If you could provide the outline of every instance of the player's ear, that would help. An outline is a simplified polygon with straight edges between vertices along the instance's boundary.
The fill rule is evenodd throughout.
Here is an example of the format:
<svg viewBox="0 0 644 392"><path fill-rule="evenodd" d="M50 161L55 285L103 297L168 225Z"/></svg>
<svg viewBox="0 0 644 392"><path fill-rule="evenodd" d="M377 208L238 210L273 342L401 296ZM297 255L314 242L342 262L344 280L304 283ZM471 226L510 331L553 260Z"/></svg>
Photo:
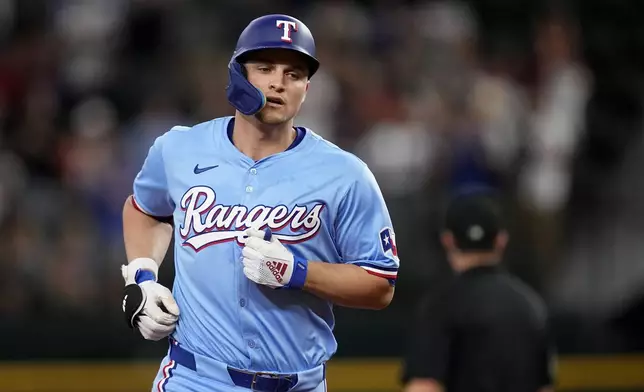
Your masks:
<svg viewBox="0 0 644 392"><path fill-rule="evenodd" d="M498 233L496 238L495 241L495 248L501 251L505 250L509 241L509 234L507 231L503 230Z"/></svg>
<svg viewBox="0 0 644 392"><path fill-rule="evenodd" d="M456 246L455 240L452 232L445 230L446 231L442 231L440 237L441 243L445 250L450 251L455 250Z"/></svg>

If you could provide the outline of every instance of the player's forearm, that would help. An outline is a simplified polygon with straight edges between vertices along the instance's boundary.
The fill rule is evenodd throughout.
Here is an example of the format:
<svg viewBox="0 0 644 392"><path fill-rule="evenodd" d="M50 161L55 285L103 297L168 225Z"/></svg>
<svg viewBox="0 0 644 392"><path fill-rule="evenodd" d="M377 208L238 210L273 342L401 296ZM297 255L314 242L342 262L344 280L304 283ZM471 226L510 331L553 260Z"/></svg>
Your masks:
<svg viewBox="0 0 644 392"><path fill-rule="evenodd" d="M123 224L124 240L127 259L130 261L136 258L151 258L160 265L166 253L172 237L172 227L170 224L161 222L139 211L134 207L130 196L126 201L123 210Z"/></svg>
<svg viewBox="0 0 644 392"><path fill-rule="evenodd" d="M370 274L364 269L354 265L344 264L334 264L316 261L309 261L308 266L308 271L304 287L305 290L330 301L340 306L369 309L382 309L389 305L393 297L394 289L387 280Z"/></svg>

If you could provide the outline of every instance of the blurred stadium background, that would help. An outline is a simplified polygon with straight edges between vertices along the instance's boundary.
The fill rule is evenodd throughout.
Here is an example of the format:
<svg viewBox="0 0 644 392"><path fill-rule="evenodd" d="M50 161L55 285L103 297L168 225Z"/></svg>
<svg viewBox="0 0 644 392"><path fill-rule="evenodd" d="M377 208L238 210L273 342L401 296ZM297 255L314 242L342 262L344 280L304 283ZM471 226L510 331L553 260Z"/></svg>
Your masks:
<svg viewBox="0 0 644 392"><path fill-rule="evenodd" d="M124 325L120 310L120 264L125 261L120 227L122 203L153 139L175 124L192 124L233 112L225 100L226 66L238 34L251 19L265 13L285 12L304 20L316 36L322 63L298 121L367 161L379 180L393 214L402 262L396 296L390 308L380 312L337 309L338 353L329 370L330 391L395 391L407 331L419 295L438 286L449 272L436 238L443 201L455 187L480 183L498 188L505 197L513 235L506 266L543 294L550 307L558 353L558 390L644 390L644 140L642 136L644 3L633 0L584 0L560 2L505 0L452 1L122 0L0 0L0 367L0 391L147 391L166 345L136 340ZM168 259L161 270L161 282L172 283L172 262Z"/></svg>

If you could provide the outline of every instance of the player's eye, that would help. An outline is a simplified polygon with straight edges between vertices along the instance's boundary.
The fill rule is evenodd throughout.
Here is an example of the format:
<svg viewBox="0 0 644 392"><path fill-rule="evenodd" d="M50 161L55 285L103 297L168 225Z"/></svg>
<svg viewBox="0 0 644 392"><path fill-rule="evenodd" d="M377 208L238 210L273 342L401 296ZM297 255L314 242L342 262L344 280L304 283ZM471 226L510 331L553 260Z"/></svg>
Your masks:
<svg viewBox="0 0 644 392"><path fill-rule="evenodd" d="M263 65L261 65L256 68L261 72L268 72L270 71L270 67Z"/></svg>
<svg viewBox="0 0 644 392"><path fill-rule="evenodd" d="M292 71L291 72L287 72L287 76L292 79L294 80L298 80L302 78L303 77L300 72Z"/></svg>

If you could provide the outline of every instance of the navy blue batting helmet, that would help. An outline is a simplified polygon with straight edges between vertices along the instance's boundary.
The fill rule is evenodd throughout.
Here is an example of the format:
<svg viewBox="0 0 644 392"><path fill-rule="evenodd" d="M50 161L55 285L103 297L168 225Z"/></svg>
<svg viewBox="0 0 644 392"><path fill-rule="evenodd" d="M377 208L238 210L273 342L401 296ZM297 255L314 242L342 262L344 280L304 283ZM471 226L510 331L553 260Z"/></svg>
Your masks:
<svg viewBox="0 0 644 392"><path fill-rule="evenodd" d="M313 36L307 26L296 18L287 15L273 14L260 17L250 22L240 35L234 52L228 66L229 80L226 90L228 101L240 112L246 115L251 115L257 113L264 107L266 100L264 94L247 80L244 68L242 64L242 56L251 52L266 49L287 49L301 53L307 61L309 70L309 78L319 69L319 63L315 56L315 44Z"/></svg>

